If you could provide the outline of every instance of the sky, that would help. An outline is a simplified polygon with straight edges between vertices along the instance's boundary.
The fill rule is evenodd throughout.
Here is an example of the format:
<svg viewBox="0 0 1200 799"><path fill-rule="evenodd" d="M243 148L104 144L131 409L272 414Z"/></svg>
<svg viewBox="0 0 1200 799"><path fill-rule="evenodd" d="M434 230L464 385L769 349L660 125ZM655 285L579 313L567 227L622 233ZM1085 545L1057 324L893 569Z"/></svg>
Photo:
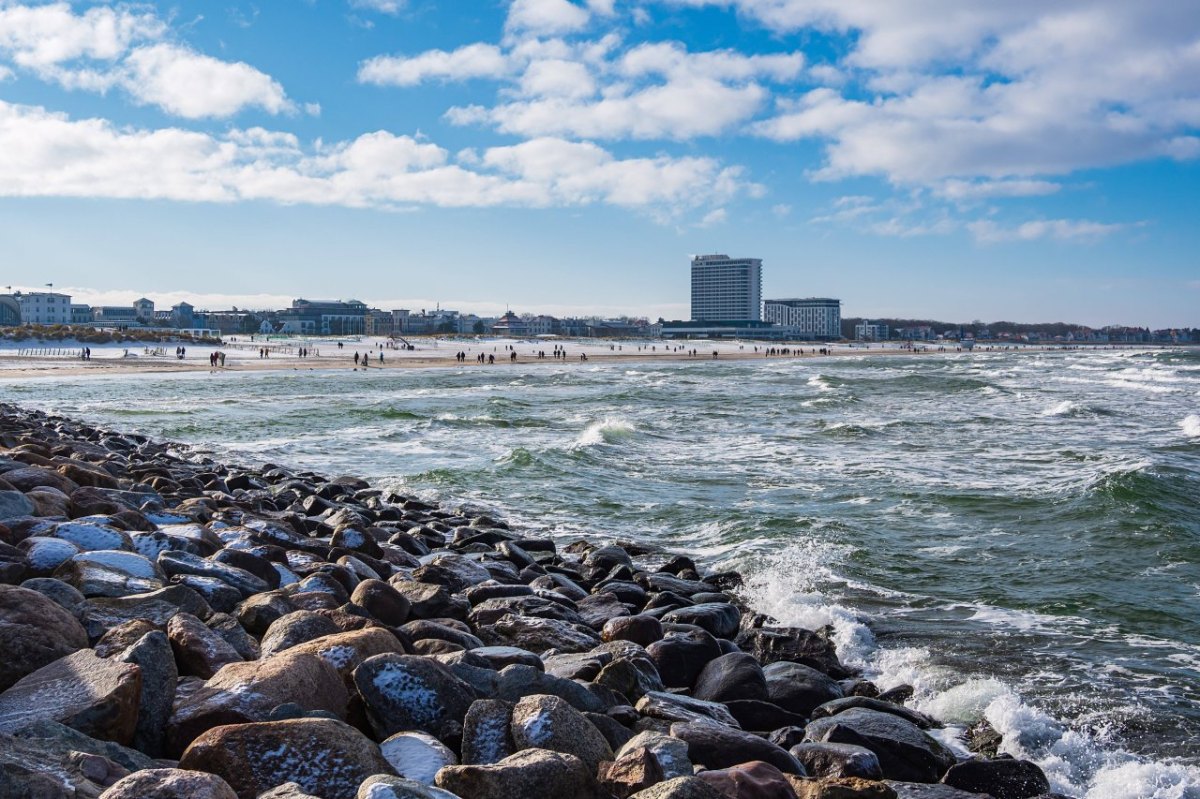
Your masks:
<svg viewBox="0 0 1200 799"><path fill-rule="evenodd" d="M704 252L763 258L764 297L840 297L844 316L1075 322L1093 325L1200 326L1200 9L1179 0L614 0L189 0L139 3L0 0L0 283L30 290L51 283L84 303L124 303L144 294L165 306L184 298L200 307L275 307L296 297L360 299L386 309L448 307L487 315L504 311L688 318L689 257Z"/></svg>

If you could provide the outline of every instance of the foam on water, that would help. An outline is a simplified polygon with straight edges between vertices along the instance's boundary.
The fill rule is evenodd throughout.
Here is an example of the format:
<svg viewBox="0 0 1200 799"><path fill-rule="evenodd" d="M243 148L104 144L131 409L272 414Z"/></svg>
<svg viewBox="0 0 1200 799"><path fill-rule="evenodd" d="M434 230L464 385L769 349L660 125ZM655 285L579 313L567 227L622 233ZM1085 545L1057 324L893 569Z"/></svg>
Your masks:
<svg viewBox="0 0 1200 799"><path fill-rule="evenodd" d="M1196 414L1190 414L1180 422L1180 426L1185 436L1192 438L1200 438L1200 415Z"/></svg>
<svg viewBox="0 0 1200 799"><path fill-rule="evenodd" d="M590 423L573 444L574 448L595 446L605 444L615 444L633 438L637 432L637 427L631 422L621 417L605 417L602 421Z"/></svg>

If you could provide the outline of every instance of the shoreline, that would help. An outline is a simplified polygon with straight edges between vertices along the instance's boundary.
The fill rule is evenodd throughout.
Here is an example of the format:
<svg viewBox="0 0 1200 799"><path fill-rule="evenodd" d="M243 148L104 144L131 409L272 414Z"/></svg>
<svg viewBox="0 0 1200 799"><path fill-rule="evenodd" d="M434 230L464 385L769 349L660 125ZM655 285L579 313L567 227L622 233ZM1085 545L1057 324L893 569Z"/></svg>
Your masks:
<svg viewBox="0 0 1200 799"><path fill-rule="evenodd" d="M960 757L929 734L941 723L904 706L905 688L883 692L842 663L826 632L783 626L743 605L737 572L710 572L683 554L600 535L563 544L527 535L487 513L470 515L378 489L354 477L327 478L278 466L246 468L186 454L188 448L0 403L0 640L14 656L0 675L0 740L18 753L16 765L0 746L0 768L111 799L161 795L154 791L204 783L213 796L253 799L289 782L326 799L433 796L427 784L464 799L530 795L655 799L736 797L747 780L771 787L773 797L892 799L926 796L932 783L963 799L1019 782L1030 796L1050 792L1044 773L1032 762L984 756ZM81 775L65 767L71 751L90 752L94 766ZM45 727L59 721L77 729L66 750ZM33 636L45 645L37 653L11 645ZM40 692L52 682L61 701L43 702Z"/></svg>
<svg viewBox="0 0 1200 799"><path fill-rule="evenodd" d="M451 353L433 355L387 351L383 365L373 362L365 367L355 365L350 354L336 357L325 355L303 358L278 355L262 359L246 358L230 359L226 366L213 367L197 358L174 360L166 357L104 358L86 361L60 357L54 359L0 354L0 381L23 378L96 376L159 375L209 373L213 375L286 371L301 372L384 372L397 370L434 368L485 369L538 365L566 368L599 364L628 363L632 364L663 363L750 361L755 360L786 361L869 356L884 357L919 357L987 355L1000 352L1031 355L1085 350L1097 345L1079 347L1057 346L962 350L916 350L880 347L829 347L826 354L817 354L812 346L801 348L804 352L767 356L760 352L721 350L717 358L712 358L712 342L705 342L709 349L698 346L699 354L694 356L678 352L610 352L594 346L584 362L577 357L559 359L518 354L516 361L498 357L495 363L481 364L473 360L463 363L455 362ZM1109 345L1106 350L1120 352L1187 350L1184 346ZM498 355L505 350L492 350Z"/></svg>

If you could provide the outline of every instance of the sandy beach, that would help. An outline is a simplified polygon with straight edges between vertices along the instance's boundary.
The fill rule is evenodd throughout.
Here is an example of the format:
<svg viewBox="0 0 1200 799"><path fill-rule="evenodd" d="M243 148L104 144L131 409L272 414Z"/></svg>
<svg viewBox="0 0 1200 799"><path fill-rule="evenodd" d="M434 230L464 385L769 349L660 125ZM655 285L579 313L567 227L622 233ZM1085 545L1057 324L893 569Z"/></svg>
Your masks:
<svg viewBox="0 0 1200 799"><path fill-rule="evenodd" d="M687 342L582 340L542 341L503 339L435 339L414 341L415 350L390 349L385 338L348 340L331 339L313 340L231 341L221 346L189 345L183 358L176 357L174 343L154 349L116 344L93 346L91 360L80 359L81 345L76 342L10 343L0 347L0 381L25 378L211 372L215 374L241 372L342 370L354 372L417 368L501 368L507 365L536 363L561 368L600 363L674 362L704 360L720 361L775 358L811 358L874 355L929 355L957 351L953 345L919 344L911 349L898 343L846 344L786 344L743 341L693 341ZM215 350L226 354L225 365L213 368L208 358ZM1016 346L1019 351L1036 352L1057 346ZM477 356L495 357L495 363L478 363ZM553 357L556 346L565 350L565 358ZM767 356L769 350L785 350L788 354ZM466 353L465 363L455 360L458 352ZM973 352L986 352L990 349L981 345ZM309 354L300 358L301 347Z"/></svg>

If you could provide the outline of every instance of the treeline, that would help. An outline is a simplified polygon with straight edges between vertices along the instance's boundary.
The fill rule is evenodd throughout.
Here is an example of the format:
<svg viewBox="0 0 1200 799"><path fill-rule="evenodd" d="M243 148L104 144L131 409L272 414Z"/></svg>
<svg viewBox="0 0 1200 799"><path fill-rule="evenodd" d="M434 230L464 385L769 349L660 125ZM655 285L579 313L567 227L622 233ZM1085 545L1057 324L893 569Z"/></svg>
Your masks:
<svg viewBox="0 0 1200 799"><path fill-rule="evenodd" d="M220 345L220 340L193 336L186 333L175 333L171 334L155 331L133 329L122 331L101 330L63 325L25 325L18 327L0 329L0 338L21 342L28 341L62 341L72 339L84 344L135 343L157 343L176 341Z"/></svg>
<svg viewBox="0 0 1200 799"><path fill-rule="evenodd" d="M937 334L953 331L973 336L986 329L993 338L1004 334L1019 335L1035 331L1047 337L1066 336L1070 334L1078 335L1092 331L1091 327L1084 325L1060 322L1036 323L1020 323L1001 321L987 323L978 321L968 323L943 321L926 319L884 318L863 318L850 317L842 319L842 334L844 338L854 339L856 325L865 322L888 325L891 335L900 328L929 327Z"/></svg>

